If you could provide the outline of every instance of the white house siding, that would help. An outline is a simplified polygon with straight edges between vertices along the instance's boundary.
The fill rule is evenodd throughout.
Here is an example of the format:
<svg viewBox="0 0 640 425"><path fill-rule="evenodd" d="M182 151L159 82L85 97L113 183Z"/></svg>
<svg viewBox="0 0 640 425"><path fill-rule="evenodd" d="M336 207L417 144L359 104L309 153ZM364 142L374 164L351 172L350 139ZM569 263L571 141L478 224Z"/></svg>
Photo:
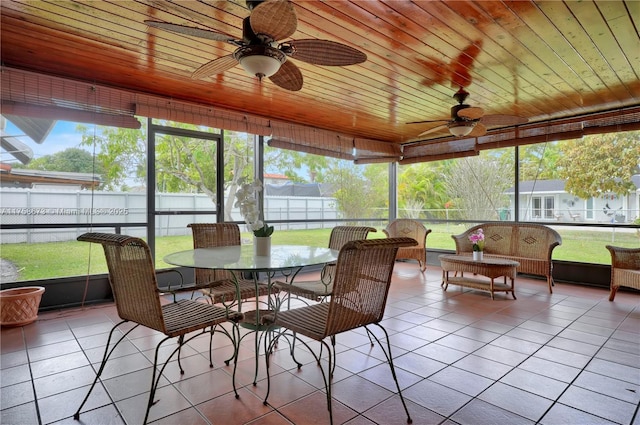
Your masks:
<svg viewBox="0 0 640 425"><path fill-rule="evenodd" d="M559 222L613 223L630 223L640 216L640 176L634 176L633 180L637 187L636 191L624 196L606 194L587 200L576 197L564 191L564 181L558 180L543 180L535 182L521 182L519 199L520 207L520 219L528 221ZM552 214L535 214L532 199L536 197L544 198L549 197L553 198L554 206ZM506 192L509 196L511 217L514 217L514 189L512 188Z"/></svg>

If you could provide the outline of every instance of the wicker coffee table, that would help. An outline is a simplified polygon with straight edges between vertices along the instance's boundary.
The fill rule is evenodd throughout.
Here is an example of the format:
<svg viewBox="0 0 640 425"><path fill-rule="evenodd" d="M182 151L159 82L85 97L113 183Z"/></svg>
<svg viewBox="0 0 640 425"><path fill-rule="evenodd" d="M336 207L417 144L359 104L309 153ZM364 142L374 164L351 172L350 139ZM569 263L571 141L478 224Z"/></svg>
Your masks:
<svg viewBox="0 0 640 425"><path fill-rule="evenodd" d="M520 264L515 261L499 258L494 258L486 257L482 260L473 260L472 256L468 255L440 255L439 257L443 273L442 285L445 291L449 284L453 284L474 289L491 292L491 298L494 299L494 292L510 292L515 300L515 278L517 273L516 269ZM465 273L484 276L489 280L475 277L465 277ZM495 282L495 279L502 276L504 282ZM456 272L454 276L450 276L450 272ZM510 286L507 282L508 277L510 280Z"/></svg>

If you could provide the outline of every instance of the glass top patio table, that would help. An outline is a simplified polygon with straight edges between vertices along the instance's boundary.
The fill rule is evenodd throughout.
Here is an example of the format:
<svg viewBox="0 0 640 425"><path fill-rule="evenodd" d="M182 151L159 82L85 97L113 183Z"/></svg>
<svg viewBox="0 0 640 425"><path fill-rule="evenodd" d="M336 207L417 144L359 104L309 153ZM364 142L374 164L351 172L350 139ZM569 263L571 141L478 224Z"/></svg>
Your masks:
<svg viewBox="0 0 640 425"><path fill-rule="evenodd" d="M235 275L250 272L258 291L258 272L265 272L267 279L267 283L271 288L273 276L277 273L282 273L286 281L291 283L300 270L307 266L324 264L337 261L339 251L321 247L298 245L272 245L269 256L256 256L253 245L240 245L223 247L201 248L182 251L169 254L163 258L164 262L178 266L193 268L222 269L231 271ZM279 309L279 303L273 301L269 295L268 310L259 310L259 298L255 298L255 309L251 311L243 311L245 316L240 326L255 332L255 353L259 352L259 337L256 331L264 330L260 317L264 313ZM258 358L256 354L255 363L254 386L257 382L258 372ZM245 334L239 339L241 340L249 334ZM235 363L233 375L235 383Z"/></svg>
<svg viewBox="0 0 640 425"><path fill-rule="evenodd" d="M314 265L324 264L336 261L339 251L327 248L302 245L272 245L270 256L256 256L253 245L235 246L192 249L169 254L163 258L164 262L172 265L195 268L221 269L240 272L263 271L267 272L298 268Z"/></svg>

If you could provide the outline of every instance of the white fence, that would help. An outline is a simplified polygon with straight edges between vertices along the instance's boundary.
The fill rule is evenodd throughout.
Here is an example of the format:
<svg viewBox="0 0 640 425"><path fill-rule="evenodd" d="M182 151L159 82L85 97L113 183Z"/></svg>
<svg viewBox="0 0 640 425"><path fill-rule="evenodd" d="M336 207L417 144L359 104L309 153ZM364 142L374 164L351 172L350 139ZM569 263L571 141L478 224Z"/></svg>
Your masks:
<svg viewBox="0 0 640 425"><path fill-rule="evenodd" d="M79 225L78 229L59 228L3 230L0 236L0 244L51 242L73 240L93 224L114 223L125 225L131 223L147 223L147 193L127 192L56 191L33 189L13 189L1 188L0 193L0 222L4 225L22 225L26 227L36 224L54 225L61 224L70 224ZM335 198L311 197L294 197L278 196L265 198L265 213L267 221L280 220L286 221L301 220L306 222L275 225L280 229L301 229L322 227L323 223L313 223L314 220L328 220L339 219ZM216 208L210 198L203 194L157 193L155 201L157 210L165 212L190 211L211 211ZM204 220L215 221L215 215L169 214L156 216L156 235L162 236L191 234L186 224ZM122 232L136 236L143 236L147 233L145 228L128 227ZM243 220L238 210L234 208L231 214L233 222Z"/></svg>

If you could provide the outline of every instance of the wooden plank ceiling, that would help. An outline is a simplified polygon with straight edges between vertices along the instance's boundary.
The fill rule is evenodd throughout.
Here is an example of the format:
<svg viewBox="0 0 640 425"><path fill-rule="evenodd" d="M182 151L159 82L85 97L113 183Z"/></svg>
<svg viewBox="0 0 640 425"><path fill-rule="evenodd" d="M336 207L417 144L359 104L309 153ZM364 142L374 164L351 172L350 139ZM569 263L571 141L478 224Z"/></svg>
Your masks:
<svg viewBox="0 0 640 425"><path fill-rule="evenodd" d="M483 109L485 114L505 114L526 117L532 129L550 121L575 122L575 118L603 112L632 113L625 123L638 124L640 103L640 1L452 1L390 0L292 1L299 22L291 39L322 39L344 43L367 54L365 63L341 67L318 66L290 58L304 75L303 89L294 92L282 89L270 81L249 76L239 65L213 77L192 80L191 72L212 59L231 54L236 47L228 43L174 33L145 25L144 20L155 20L211 30L238 39L242 37L242 19L251 14L244 1L137 0L87 1L53 0L23 1L1 0L1 59L3 67L83 81L88 83L238 112L262 119L291 123L356 139L378 141L409 152L412 147L414 160L429 156L420 140L441 142L440 155L459 151L446 130L416 137L423 132L444 122L406 124L413 121L447 120L456 101L451 97L462 85L470 94L466 103ZM372 150L388 156L394 149L376 149L372 141ZM478 145L478 139L465 142L468 150ZM489 134L504 134L504 130L490 128ZM7 100L4 80L3 102Z"/></svg>

